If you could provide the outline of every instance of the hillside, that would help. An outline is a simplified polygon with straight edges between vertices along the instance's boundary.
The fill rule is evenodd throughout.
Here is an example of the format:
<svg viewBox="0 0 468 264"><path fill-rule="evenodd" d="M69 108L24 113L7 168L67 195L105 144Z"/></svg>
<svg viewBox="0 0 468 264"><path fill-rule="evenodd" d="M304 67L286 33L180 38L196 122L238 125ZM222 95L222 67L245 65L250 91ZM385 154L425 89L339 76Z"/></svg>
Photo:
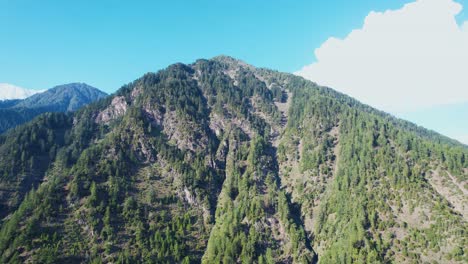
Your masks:
<svg viewBox="0 0 468 264"><path fill-rule="evenodd" d="M76 111L81 107L108 95L95 88L82 83L72 83L54 87L44 92L32 95L22 100L10 100L0 101L0 133L31 120L40 114L47 112L59 112Z"/></svg>
<svg viewBox="0 0 468 264"><path fill-rule="evenodd" d="M0 254L2 263L32 262L37 263L363 263L467 263L468 147L364 105L347 96L292 75L254 67L229 57L222 56L188 65L175 64L156 73L149 73L122 88L112 96L89 105L73 113L47 113L0 136L0 204L1 208Z"/></svg>

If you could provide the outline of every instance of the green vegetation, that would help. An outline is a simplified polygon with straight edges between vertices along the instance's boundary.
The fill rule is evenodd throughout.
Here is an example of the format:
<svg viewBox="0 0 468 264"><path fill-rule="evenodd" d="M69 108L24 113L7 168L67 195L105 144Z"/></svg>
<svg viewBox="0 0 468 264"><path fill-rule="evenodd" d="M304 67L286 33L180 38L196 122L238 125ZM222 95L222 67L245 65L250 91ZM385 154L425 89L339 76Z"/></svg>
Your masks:
<svg viewBox="0 0 468 264"><path fill-rule="evenodd" d="M467 217L453 199L464 193L458 187L468 180L468 147L375 110L339 93L291 75L253 67L228 57L219 57L211 60L200 60L191 65L175 64L157 73L149 73L122 88L113 96L91 104L73 113L47 113L0 136L0 202L1 208L0 263L289 263L320 263L467 262ZM436 184L439 178L454 190L453 194L444 192Z"/></svg>
<svg viewBox="0 0 468 264"><path fill-rule="evenodd" d="M95 88L82 83L70 83L72 84L61 85L48 90L42 93L36 94L28 98L21 100L10 100L0 101L0 133L2 133L21 124L25 123L31 120L35 117L43 113L50 112L60 112L75 111L83 106L107 96L106 94Z"/></svg>

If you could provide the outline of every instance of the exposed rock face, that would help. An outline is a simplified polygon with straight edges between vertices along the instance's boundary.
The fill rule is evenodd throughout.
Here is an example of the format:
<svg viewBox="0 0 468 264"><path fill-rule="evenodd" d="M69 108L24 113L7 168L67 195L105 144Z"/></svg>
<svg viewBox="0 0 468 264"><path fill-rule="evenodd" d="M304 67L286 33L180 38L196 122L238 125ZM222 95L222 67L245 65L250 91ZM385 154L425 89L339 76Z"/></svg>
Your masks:
<svg viewBox="0 0 468 264"><path fill-rule="evenodd" d="M228 57L220 57L210 60L200 60L191 65L175 64L157 73L150 73L122 88L113 97L74 113L47 116L0 138L0 215L3 219L0 235L0 263L87 262L98 260L109 263L376 263L463 263L466 258L466 189L468 168L466 148L365 106L351 98L292 75L254 67Z"/></svg>
<svg viewBox="0 0 468 264"><path fill-rule="evenodd" d="M140 94L141 96L142 91L142 87L136 87L132 90L131 94L131 98L132 100L136 99Z"/></svg>
<svg viewBox="0 0 468 264"><path fill-rule="evenodd" d="M113 120L124 115L127 110L128 105L125 99L125 97L121 96L116 96L112 101L110 105L104 110L98 114L95 120L98 123L108 123Z"/></svg>
<svg viewBox="0 0 468 264"><path fill-rule="evenodd" d="M173 141L180 149L185 150L187 149L196 152L203 150L208 144L208 139L203 128L200 127L200 125L188 120L181 120L175 112L171 111L164 115L164 119L162 125L164 133L168 136L169 140Z"/></svg>
<svg viewBox="0 0 468 264"><path fill-rule="evenodd" d="M254 132L253 131L250 123L246 120L242 120L236 117L222 116L218 114L214 113L211 114L209 128L218 136L222 135L222 134L228 132L226 133L230 132L225 130L231 130L235 128L239 128L246 134L250 137L252 137Z"/></svg>
<svg viewBox="0 0 468 264"><path fill-rule="evenodd" d="M152 103L146 103L143 108L143 111L148 119L152 122L153 125L162 127L161 126L163 125L164 115L164 111L161 111L161 109L157 108L153 105L150 104Z"/></svg>

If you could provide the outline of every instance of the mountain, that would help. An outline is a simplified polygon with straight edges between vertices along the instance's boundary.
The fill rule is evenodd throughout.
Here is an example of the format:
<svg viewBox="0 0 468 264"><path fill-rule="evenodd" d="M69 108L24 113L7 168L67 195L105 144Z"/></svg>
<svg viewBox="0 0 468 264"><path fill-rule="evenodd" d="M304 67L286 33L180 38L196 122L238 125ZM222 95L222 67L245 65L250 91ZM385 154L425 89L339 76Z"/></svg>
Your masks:
<svg viewBox="0 0 468 264"><path fill-rule="evenodd" d="M45 107L50 109L55 112L76 111L84 105L107 96L107 94L95 88L84 83L69 83L71 84L60 85L50 89L43 93L34 95L22 101L15 105L16 108L24 107L25 108L40 108Z"/></svg>
<svg viewBox="0 0 468 264"><path fill-rule="evenodd" d="M23 100L10 100L0 101L0 133L32 119L42 113L49 112L60 112L75 111L81 107L99 99L103 98L108 95L93 87L83 83L72 83L70 84L60 85L41 93L35 94Z"/></svg>
<svg viewBox="0 0 468 264"><path fill-rule="evenodd" d="M10 84L4 83L0 83L0 100L2 100L23 99L35 94L43 92L41 89L41 91L37 90L30 90L15 86Z"/></svg>
<svg viewBox="0 0 468 264"><path fill-rule="evenodd" d="M115 94L72 113L46 113L23 125L0 136L0 204L1 208L0 253L2 263L32 262L37 263L344 263L467 263L467 221L468 147L450 139L374 109L338 92L290 74L257 68L229 57L222 56L207 60L199 60L189 65L175 64L156 73L149 73L122 88Z"/></svg>
<svg viewBox="0 0 468 264"><path fill-rule="evenodd" d="M7 100L0 100L0 109L8 108L12 107L21 101L21 99L9 99Z"/></svg>

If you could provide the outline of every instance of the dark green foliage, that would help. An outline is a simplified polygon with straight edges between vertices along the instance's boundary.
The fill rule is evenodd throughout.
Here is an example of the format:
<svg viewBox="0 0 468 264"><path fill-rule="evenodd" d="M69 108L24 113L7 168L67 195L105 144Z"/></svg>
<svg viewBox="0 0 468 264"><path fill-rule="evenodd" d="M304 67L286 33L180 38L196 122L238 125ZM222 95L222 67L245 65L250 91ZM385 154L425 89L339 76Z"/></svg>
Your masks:
<svg viewBox="0 0 468 264"><path fill-rule="evenodd" d="M9 108L15 105L21 101L21 99L14 99L12 100L0 100L0 109Z"/></svg>
<svg viewBox="0 0 468 264"><path fill-rule="evenodd" d="M5 135L0 136L0 184L4 190L8 190L4 195L0 196L1 216L5 216L19 205L24 195L32 189L37 188L41 181L44 173L48 170L51 163L55 161L60 150L66 143L68 134L67 131L70 127L72 122L71 117L65 114L56 113L50 113L39 116L32 122L11 131Z"/></svg>
<svg viewBox="0 0 468 264"><path fill-rule="evenodd" d="M149 73L120 89L114 96L91 104L73 113L41 115L32 121L0 136L0 164L2 216L0 235L0 263L7 263L304 263L381 263L419 261L438 254L445 260L466 262L466 223L444 196L435 191L428 179L434 172L453 177L462 182L467 180L467 148L441 136L377 111L346 96L291 75L253 67L227 57L219 57L212 60L200 60L191 65L175 64L157 73ZM426 219L422 228L413 222L412 218ZM279 109L279 103L290 107L287 111Z"/></svg>
<svg viewBox="0 0 468 264"><path fill-rule="evenodd" d="M430 132L424 131L404 121L398 120L362 105L346 96L335 94L332 99L329 89L318 87L314 89L294 90L295 94L289 117L289 134L279 149L281 161L287 164L287 159L298 160L300 165L300 172L306 175L318 175L328 183L321 188L313 185L293 186L293 193L307 212L320 196L320 205L317 210L314 238L322 243L324 247L319 259L321 263L371 263L388 262L402 251L407 252L407 247L392 243L397 242L389 228L397 228L395 221L402 221L389 206L396 206L393 201L407 200L422 204L427 201L420 198L433 190L428 185L426 176L433 170L439 170L438 166L448 170L461 181L467 180L466 164L463 158L466 154L467 148ZM467 227L457 216L451 215L447 208L432 208L432 213L436 223L425 229L413 229L415 237L410 239L414 252L426 250L427 244L434 248L442 246L450 237L459 243L464 244L463 237ZM291 155L289 146L294 146L301 142L300 155ZM448 229L440 222L441 214L457 233ZM384 243L380 237L380 233L387 233L391 238ZM420 258L414 253L402 257L412 259ZM311 217L309 211L304 217ZM436 193L437 199L443 199ZM311 192L305 193L304 188Z"/></svg>

